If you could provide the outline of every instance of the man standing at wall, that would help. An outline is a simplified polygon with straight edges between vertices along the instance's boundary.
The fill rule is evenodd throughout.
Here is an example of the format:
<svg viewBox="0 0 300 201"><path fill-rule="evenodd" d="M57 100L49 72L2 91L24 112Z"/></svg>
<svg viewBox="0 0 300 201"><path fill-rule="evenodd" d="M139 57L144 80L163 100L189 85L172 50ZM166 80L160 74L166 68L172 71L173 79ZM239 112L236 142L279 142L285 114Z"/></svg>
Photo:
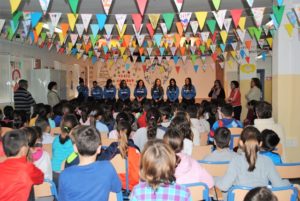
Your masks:
<svg viewBox="0 0 300 201"><path fill-rule="evenodd" d="M35 101L29 91L27 91L28 87L28 81L23 79L18 82L19 87L14 93L14 100L15 110L18 111L25 111L27 114L29 118L30 116L31 106L35 105Z"/></svg>

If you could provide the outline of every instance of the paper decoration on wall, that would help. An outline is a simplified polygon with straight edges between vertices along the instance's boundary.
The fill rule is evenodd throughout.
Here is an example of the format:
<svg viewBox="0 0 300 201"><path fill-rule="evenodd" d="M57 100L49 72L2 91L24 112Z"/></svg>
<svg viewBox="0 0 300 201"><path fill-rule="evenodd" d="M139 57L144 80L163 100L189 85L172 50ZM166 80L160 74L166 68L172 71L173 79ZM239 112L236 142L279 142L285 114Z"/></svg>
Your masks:
<svg viewBox="0 0 300 201"><path fill-rule="evenodd" d="M157 26L158 20L159 22L160 14L148 14L148 17L153 29L155 30Z"/></svg>
<svg viewBox="0 0 300 201"><path fill-rule="evenodd" d="M112 0L102 0L102 3L104 10L107 16L109 13L109 11L112 4Z"/></svg>
<svg viewBox="0 0 300 201"><path fill-rule="evenodd" d="M278 6L282 6L283 2L283 0L277 0L277 2Z"/></svg>
<svg viewBox="0 0 300 201"><path fill-rule="evenodd" d="M287 30L287 32L290 38L291 37L292 37L294 29L293 25L289 23L288 23L284 25L286 30Z"/></svg>
<svg viewBox="0 0 300 201"><path fill-rule="evenodd" d="M178 75L180 71L180 66L176 66L175 68L177 73Z"/></svg>
<svg viewBox="0 0 300 201"><path fill-rule="evenodd" d="M221 38L224 44L226 44L227 38L228 35L226 31L223 30L220 32Z"/></svg>
<svg viewBox="0 0 300 201"><path fill-rule="evenodd" d="M141 14L137 14L139 13L135 14L131 14L133 22L134 22L134 25L137 32L139 32L141 29L142 18Z"/></svg>
<svg viewBox="0 0 300 201"><path fill-rule="evenodd" d="M165 23L160 23L161 29L164 35L165 35L169 32L168 31L167 27Z"/></svg>
<svg viewBox="0 0 300 201"><path fill-rule="evenodd" d="M82 24L76 24L76 29L79 36L81 39L84 29L84 25Z"/></svg>
<svg viewBox="0 0 300 201"><path fill-rule="evenodd" d="M71 31L74 31L76 20L77 22L78 14L68 13L67 15L69 24L70 26Z"/></svg>
<svg viewBox="0 0 300 201"><path fill-rule="evenodd" d="M40 20L42 16L42 12L31 12L31 24L33 28L35 27Z"/></svg>
<svg viewBox="0 0 300 201"><path fill-rule="evenodd" d="M120 30L124 29L123 28L123 26L127 17L127 14L117 14L116 13L115 18L117 22L117 26L119 29Z"/></svg>
<svg viewBox="0 0 300 201"><path fill-rule="evenodd" d="M73 13L77 13L77 9L79 2L79 0L69 0L69 4L71 8L71 10Z"/></svg>
<svg viewBox="0 0 300 201"><path fill-rule="evenodd" d="M215 31L216 24L216 20L212 19L208 20L206 21L208 22L206 22L211 33L214 33Z"/></svg>
<svg viewBox="0 0 300 201"><path fill-rule="evenodd" d="M270 16L272 20L273 24L276 30L277 29L279 28L279 25L276 18L274 14L270 14ZM272 32L271 33L272 35Z"/></svg>
<svg viewBox="0 0 300 201"><path fill-rule="evenodd" d="M236 30L239 38L241 42L243 42L245 38L246 30L238 29Z"/></svg>
<svg viewBox="0 0 300 201"><path fill-rule="evenodd" d="M149 0L136 0L139 8L139 10L142 16L144 15L145 8L147 4L147 1Z"/></svg>
<svg viewBox="0 0 300 201"><path fill-rule="evenodd" d="M182 7L184 0L174 0L174 2L176 6L178 12L181 12Z"/></svg>
<svg viewBox="0 0 300 201"><path fill-rule="evenodd" d="M207 16L208 12L195 12L196 17L200 27L200 30L203 30Z"/></svg>
<svg viewBox="0 0 300 201"><path fill-rule="evenodd" d="M286 6L277 6L273 5L272 9L275 17L277 21L277 22L280 26L282 19L283 15L285 7Z"/></svg>
<svg viewBox="0 0 300 201"><path fill-rule="evenodd" d="M230 10L230 11L232 18L232 20L236 28L238 28L238 26L243 10L244 9L234 9Z"/></svg>
<svg viewBox="0 0 300 201"><path fill-rule="evenodd" d="M247 0L248 5L251 7L253 6L254 0Z"/></svg>
<svg viewBox="0 0 300 201"><path fill-rule="evenodd" d="M213 11L213 14L217 22L220 29L222 30L224 22L224 21L226 14L227 10L222 10L218 11Z"/></svg>
<svg viewBox="0 0 300 201"><path fill-rule="evenodd" d="M181 12L180 14L179 12L179 17L183 27L183 29L185 32L187 28L190 21L191 15L192 17L192 12Z"/></svg>
<svg viewBox="0 0 300 201"><path fill-rule="evenodd" d="M95 38L96 36L97 35L99 31L99 27L98 24L90 24L90 26L92 33L92 34Z"/></svg>
<svg viewBox="0 0 300 201"><path fill-rule="evenodd" d="M171 29L174 18L174 15L176 14L172 13L163 13L162 15L166 25L168 31L170 31L170 29Z"/></svg>
<svg viewBox="0 0 300 201"><path fill-rule="evenodd" d="M259 27L261 26L264 14L265 8L266 7L256 7L258 8L253 8L251 9L253 14L254 19L256 23L256 26Z"/></svg>
<svg viewBox="0 0 300 201"><path fill-rule="evenodd" d="M181 36L183 35L183 30L184 32L183 27L183 26L181 22L176 22L176 26L178 34Z"/></svg>
<svg viewBox="0 0 300 201"><path fill-rule="evenodd" d="M99 29L101 31L102 31L106 22L107 16L104 14L96 14L96 18L98 23Z"/></svg>
<svg viewBox="0 0 300 201"><path fill-rule="evenodd" d="M161 43L161 40L163 36L162 34L155 34L153 37L154 41L157 47L158 46L159 47Z"/></svg>
<svg viewBox="0 0 300 201"><path fill-rule="evenodd" d="M194 65L194 70L197 74L199 67L199 65Z"/></svg>
<svg viewBox="0 0 300 201"><path fill-rule="evenodd" d="M212 0L214 7L216 10L220 10L219 9L221 3L221 0Z"/></svg>
<svg viewBox="0 0 300 201"><path fill-rule="evenodd" d="M48 13L47 12L48 7L50 2L50 0L39 0L41 8L42 8L44 14Z"/></svg>

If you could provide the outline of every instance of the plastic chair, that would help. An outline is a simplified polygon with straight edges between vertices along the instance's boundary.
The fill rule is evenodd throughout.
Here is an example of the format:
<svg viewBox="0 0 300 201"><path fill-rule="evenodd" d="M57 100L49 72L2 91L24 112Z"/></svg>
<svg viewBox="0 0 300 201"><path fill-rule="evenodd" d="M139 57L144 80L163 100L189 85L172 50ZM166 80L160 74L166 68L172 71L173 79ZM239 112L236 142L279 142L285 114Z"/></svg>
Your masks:
<svg viewBox="0 0 300 201"><path fill-rule="evenodd" d="M34 190L35 198L38 199L36 198L48 197L53 196L57 201L58 199L58 197L56 187L54 182L50 180L45 180L42 184L38 185L34 185Z"/></svg>
<svg viewBox="0 0 300 201"><path fill-rule="evenodd" d="M52 144L43 144L43 147L42 147L44 151L46 151L49 155L52 160Z"/></svg>
<svg viewBox="0 0 300 201"><path fill-rule="evenodd" d="M189 190L191 194L192 199L193 201L197 201L202 200L209 201L211 200L209 196L209 190L208 186L204 183L202 183L198 182L200 183L186 184L185 185Z"/></svg>
<svg viewBox="0 0 300 201"><path fill-rule="evenodd" d="M207 145L205 146L193 146L192 155L191 155L193 159L197 160L201 160L206 156L211 153L212 149L212 145Z"/></svg>
<svg viewBox="0 0 300 201"><path fill-rule="evenodd" d="M221 162L216 162L201 160L199 161L198 161L201 166L202 167L206 169L213 177L217 177L224 176L228 168L229 161Z"/></svg>
<svg viewBox="0 0 300 201"><path fill-rule="evenodd" d="M111 192L110 191L109 198L108 200L111 201L123 201L123 198L122 191L121 191L117 193Z"/></svg>
<svg viewBox="0 0 300 201"><path fill-rule="evenodd" d="M237 146L238 146L238 144L241 133L244 130L241 128L229 128L229 129L231 133L231 137L230 144L229 146L231 150Z"/></svg>
<svg viewBox="0 0 300 201"><path fill-rule="evenodd" d="M0 137L1 135L3 137L6 133L7 132L11 131L14 129L7 127L1 127L1 131L0 135L1 133Z"/></svg>
<svg viewBox="0 0 300 201"><path fill-rule="evenodd" d="M278 187L270 188L271 191L275 194L279 201L296 201L297 199L297 191L295 187L291 186L287 186L285 187ZM248 192L249 191L253 188L250 187L238 186L233 186L228 192L228 201L242 201Z"/></svg>
<svg viewBox="0 0 300 201"><path fill-rule="evenodd" d="M276 165L276 169L279 174L281 178L288 179L295 179L300 178L300 163L282 163L284 164L280 164Z"/></svg>

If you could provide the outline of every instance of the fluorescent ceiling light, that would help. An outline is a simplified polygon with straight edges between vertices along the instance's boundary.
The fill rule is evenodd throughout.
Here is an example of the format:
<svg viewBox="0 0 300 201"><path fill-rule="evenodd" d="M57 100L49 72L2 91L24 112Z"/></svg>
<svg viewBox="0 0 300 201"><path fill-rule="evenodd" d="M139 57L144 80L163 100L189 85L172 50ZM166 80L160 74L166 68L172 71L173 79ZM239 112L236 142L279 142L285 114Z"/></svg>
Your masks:
<svg viewBox="0 0 300 201"><path fill-rule="evenodd" d="M62 30L56 27L55 26L54 32L58 33L62 33ZM49 25L46 23L44 23L43 26L44 29L50 30Z"/></svg>

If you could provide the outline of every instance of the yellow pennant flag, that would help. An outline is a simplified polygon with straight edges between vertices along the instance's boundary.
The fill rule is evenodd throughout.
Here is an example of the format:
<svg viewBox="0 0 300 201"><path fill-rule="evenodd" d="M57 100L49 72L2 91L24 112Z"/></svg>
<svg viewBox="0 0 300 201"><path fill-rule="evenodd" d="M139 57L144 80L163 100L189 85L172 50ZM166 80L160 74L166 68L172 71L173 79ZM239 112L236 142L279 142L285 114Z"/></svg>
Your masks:
<svg viewBox="0 0 300 201"><path fill-rule="evenodd" d="M18 8L21 2L21 0L10 0L11 10L11 14L13 14Z"/></svg>
<svg viewBox="0 0 300 201"><path fill-rule="evenodd" d="M119 44L118 40L112 39L114 40L111 40L110 44L109 42L109 49L111 49L111 47L118 47L119 45Z"/></svg>
<svg viewBox="0 0 300 201"><path fill-rule="evenodd" d="M63 45L65 40L65 38L63 34L64 33L59 33L60 46L61 45Z"/></svg>
<svg viewBox="0 0 300 201"><path fill-rule="evenodd" d="M79 61L80 57L81 59L82 53L77 53L77 58Z"/></svg>
<svg viewBox="0 0 300 201"><path fill-rule="evenodd" d="M122 56L123 56L126 49L125 47L121 47L119 48L121 55Z"/></svg>
<svg viewBox="0 0 300 201"><path fill-rule="evenodd" d="M165 49L167 49L169 45L168 44L166 41L164 44Z"/></svg>
<svg viewBox="0 0 300 201"><path fill-rule="evenodd" d="M71 31L74 31L75 26L78 16L78 14L68 13L67 15Z"/></svg>
<svg viewBox="0 0 300 201"><path fill-rule="evenodd" d="M128 58L128 54L127 56L126 54L122 56L124 62L126 62Z"/></svg>
<svg viewBox="0 0 300 201"><path fill-rule="evenodd" d="M195 12L196 17L199 24L201 30L203 30L203 26L204 27L208 12Z"/></svg>
<svg viewBox="0 0 300 201"><path fill-rule="evenodd" d="M36 26L35 28L37 36L39 36L43 28L43 23L41 22L39 22Z"/></svg>
<svg viewBox="0 0 300 201"><path fill-rule="evenodd" d="M244 31L246 22L246 17L241 17L238 24L241 30Z"/></svg>
<svg viewBox="0 0 300 201"><path fill-rule="evenodd" d="M267 38L266 38L268 45L269 43L270 48L272 48L273 40L273 38L271 37Z"/></svg>
<svg viewBox="0 0 300 201"><path fill-rule="evenodd" d="M73 46L72 42L69 42L68 45L68 50L71 51L73 47Z"/></svg>
<svg viewBox="0 0 300 201"><path fill-rule="evenodd" d="M290 23L288 23L284 25L286 30L287 30L289 37L292 37L294 28L292 24Z"/></svg>
<svg viewBox="0 0 300 201"><path fill-rule="evenodd" d="M236 54L237 56L236 51L232 51L230 52L233 58L236 58Z"/></svg>
<svg viewBox="0 0 300 201"><path fill-rule="evenodd" d="M180 42L180 47L184 47L184 46L186 39L185 37L181 37Z"/></svg>
<svg viewBox="0 0 300 201"><path fill-rule="evenodd" d="M220 33L223 43L226 44L228 33L224 30L223 29Z"/></svg>
<svg viewBox="0 0 300 201"><path fill-rule="evenodd" d="M121 31L119 28L119 26L116 26L120 37L122 38L126 30L127 26L127 24L124 24Z"/></svg>
<svg viewBox="0 0 300 201"><path fill-rule="evenodd" d="M212 45L212 40L213 39L209 38L208 39L206 42L206 47L209 48L210 48L211 43Z"/></svg>
<svg viewBox="0 0 300 201"><path fill-rule="evenodd" d="M160 18L160 14L148 14L149 19L153 29L155 30L157 27L158 22Z"/></svg>

